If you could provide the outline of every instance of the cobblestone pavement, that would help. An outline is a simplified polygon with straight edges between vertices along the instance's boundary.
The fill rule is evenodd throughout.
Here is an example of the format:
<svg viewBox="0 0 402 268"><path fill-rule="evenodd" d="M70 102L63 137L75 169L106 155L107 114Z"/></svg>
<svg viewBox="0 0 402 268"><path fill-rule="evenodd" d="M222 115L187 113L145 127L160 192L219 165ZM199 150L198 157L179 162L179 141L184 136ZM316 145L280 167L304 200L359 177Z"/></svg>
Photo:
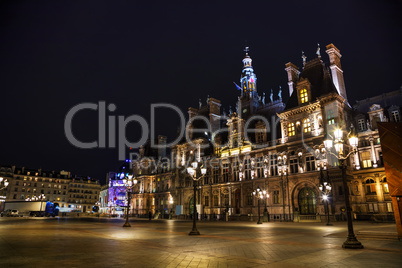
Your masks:
<svg viewBox="0 0 402 268"><path fill-rule="evenodd" d="M130 220L132 228L123 228L124 219L92 218L57 218L53 219L31 218L0 218L0 267L381 267L402 267L402 242L395 239L396 229L395 224L355 223L355 232L365 248L357 250L341 248L346 238L347 227L345 222L327 226L323 223L290 223L272 222L258 225L254 222L198 222L197 226L201 236L188 236L193 224L189 221L161 220Z"/></svg>

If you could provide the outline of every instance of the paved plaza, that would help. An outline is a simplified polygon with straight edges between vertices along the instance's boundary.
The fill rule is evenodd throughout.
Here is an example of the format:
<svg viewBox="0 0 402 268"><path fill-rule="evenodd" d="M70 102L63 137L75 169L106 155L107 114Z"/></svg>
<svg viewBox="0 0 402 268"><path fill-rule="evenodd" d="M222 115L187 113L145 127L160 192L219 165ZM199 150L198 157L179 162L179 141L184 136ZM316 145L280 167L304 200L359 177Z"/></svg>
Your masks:
<svg viewBox="0 0 402 268"><path fill-rule="evenodd" d="M341 248L346 238L347 230L346 222L336 223L332 226L327 226L323 223L290 223L272 222L258 225L254 222L198 222L197 226L201 236L188 236L192 226L191 221L131 219L131 228L123 228L124 219L93 218L0 218L0 267L402 267L402 241L396 240L396 228L394 224L384 224L364 222L355 223L355 232L365 248L357 250Z"/></svg>

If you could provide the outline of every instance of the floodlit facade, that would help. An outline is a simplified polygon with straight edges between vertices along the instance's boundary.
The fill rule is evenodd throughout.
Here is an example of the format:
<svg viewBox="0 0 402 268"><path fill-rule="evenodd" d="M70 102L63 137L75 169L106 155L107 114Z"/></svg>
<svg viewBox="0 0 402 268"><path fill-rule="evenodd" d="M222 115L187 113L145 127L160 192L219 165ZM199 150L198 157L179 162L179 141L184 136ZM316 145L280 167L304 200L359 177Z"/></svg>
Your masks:
<svg viewBox="0 0 402 268"><path fill-rule="evenodd" d="M328 44L325 51L329 64L324 64L319 46L314 58L310 60L303 54L301 68L290 62L285 65L288 82L289 99L285 103L282 98L282 89L261 94L257 92L257 79L247 47L239 86L236 83L238 102L226 113L221 109L222 101L209 97L205 105L200 102L199 108L189 107L189 119L187 128L189 139L184 139L171 148L169 165L157 160L167 156L165 152L140 149L140 158L133 163L133 175L139 182L133 187L131 213L142 215L149 213L174 214L185 217L192 214L194 204L193 183L186 170L193 161L202 162L208 173L197 182L196 206L200 218L220 218L228 213L230 219L247 219L258 214L258 198L252 193L258 189L265 190L267 194L261 203L260 212L267 208L270 220L321 221L327 211L319 184L325 182L332 186L329 196L329 214L333 220L346 219L344 193L348 190L355 219L366 219L393 220L392 206L382 160L381 145L376 122L401 121L402 89L357 102L353 107L348 101L346 87L344 81L340 50L332 44ZM347 181L349 189L344 189L338 160L325 149L324 140L332 136L338 128L345 141L351 131L358 133L359 142L356 154L351 154L347 161ZM346 154L352 150L347 144L340 149Z"/></svg>

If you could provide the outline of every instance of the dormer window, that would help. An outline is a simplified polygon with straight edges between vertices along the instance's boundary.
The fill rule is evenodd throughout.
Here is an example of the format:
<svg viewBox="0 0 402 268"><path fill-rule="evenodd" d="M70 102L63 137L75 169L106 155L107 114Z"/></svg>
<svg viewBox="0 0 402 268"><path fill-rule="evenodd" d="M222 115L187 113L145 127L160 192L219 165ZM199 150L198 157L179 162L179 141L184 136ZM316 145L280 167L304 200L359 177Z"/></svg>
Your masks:
<svg viewBox="0 0 402 268"><path fill-rule="evenodd" d="M366 127L366 124L364 119L358 119L358 130L360 131L364 131Z"/></svg>
<svg viewBox="0 0 402 268"><path fill-rule="evenodd" d="M289 123L287 126L288 131L288 135L289 137L291 136L295 136L295 127L294 123Z"/></svg>
<svg viewBox="0 0 402 268"><path fill-rule="evenodd" d="M397 122L401 121L400 120L399 111L397 110L395 110L391 112L392 120L392 121Z"/></svg>
<svg viewBox="0 0 402 268"><path fill-rule="evenodd" d="M307 118L303 120L303 132L306 133L311 132L311 129L310 120Z"/></svg>
<svg viewBox="0 0 402 268"><path fill-rule="evenodd" d="M327 119L328 125L331 125L335 124L334 116L333 114L333 110L328 110L327 113Z"/></svg>
<svg viewBox="0 0 402 268"><path fill-rule="evenodd" d="M307 89L304 89L300 90L300 101L301 103L305 103L308 102L308 96Z"/></svg>

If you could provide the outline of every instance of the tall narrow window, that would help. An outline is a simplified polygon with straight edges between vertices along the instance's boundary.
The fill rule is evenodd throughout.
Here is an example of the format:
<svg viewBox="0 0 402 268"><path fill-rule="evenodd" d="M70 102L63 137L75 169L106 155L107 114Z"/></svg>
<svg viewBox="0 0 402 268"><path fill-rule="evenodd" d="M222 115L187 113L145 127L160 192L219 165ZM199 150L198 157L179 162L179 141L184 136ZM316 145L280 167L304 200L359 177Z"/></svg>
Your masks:
<svg viewBox="0 0 402 268"><path fill-rule="evenodd" d="M384 193L388 193L387 194L389 193L389 189L388 184L386 178L384 178L383 181L383 187Z"/></svg>
<svg viewBox="0 0 402 268"><path fill-rule="evenodd" d="M311 129L310 120L307 118L303 120L303 129L304 133L312 132L311 131Z"/></svg>
<svg viewBox="0 0 402 268"><path fill-rule="evenodd" d="M366 126L365 121L364 119L359 119L358 122L358 130L361 131L365 130Z"/></svg>
<svg viewBox="0 0 402 268"><path fill-rule="evenodd" d="M333 112L332 110L328 110L327 113L327 119L328 125L331 125L335 123L334 116L333 117Z"/></svg>
<svg viewBox="0 0 402 268"><path fill-rule="evenodd" d="M289 138L291 136L295 136L295 128L294 123L289 123L287 127L288 129L288 134Z"/></svg>
<svg viewBox="0 0 402 268"><path fill-rule="evenodd" d="M302 89L300 92L300 97L301 103L303 103L308 102L308 98L307 89Z"/></svg>
<svg viewBox="0 0 402 268"><path fill-rule="evenodd" d="M315 169L315 160L314 156L307 156L306 159L306 167L307 171L314 171Z"/></svg>
<svg viewBox="0 0 402 268"><path fill-rule="evenodd" d="M273 196L274 198L273 203L275 204L279 204L280 202L279 190L275 190L274 192L273 190Z"/></svg>
<svg viewBox="0 0 402 268"><path fill-rule="evenodd" d="M367 179L366 182L366 194L371 195L375 195L376 193L376 185L374 180L372 179Z"/></svg>
<svg viewBox="0 0 402 268"><path fill-rule="evenodd" d="M362 162L363 168L368 168L372 167L371 156L369 151L364 151L366 152L362 152L361 155Z"/></svg>

